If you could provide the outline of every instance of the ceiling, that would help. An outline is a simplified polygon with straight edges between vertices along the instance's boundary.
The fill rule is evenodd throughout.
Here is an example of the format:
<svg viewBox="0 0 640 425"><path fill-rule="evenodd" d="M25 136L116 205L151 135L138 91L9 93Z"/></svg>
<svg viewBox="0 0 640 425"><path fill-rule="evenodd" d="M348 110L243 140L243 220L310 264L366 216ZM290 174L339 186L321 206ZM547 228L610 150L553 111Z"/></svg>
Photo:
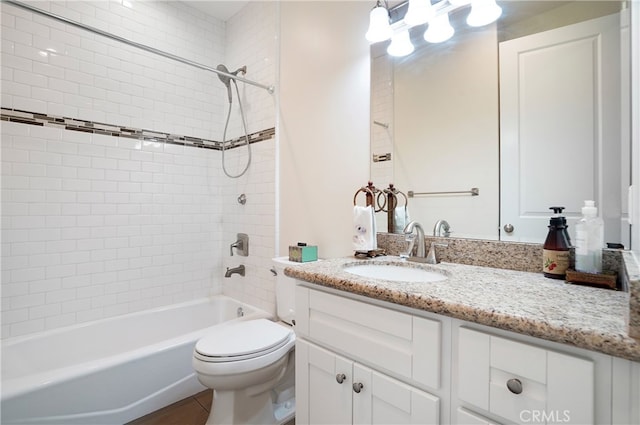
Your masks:
<svg viewBox="0 0 640 425"><path fill-rule="evenodd" d="M204 13L224 21L226 21L243 8L250 1L246 0L178 0L183 3L195 8Z"/></svg>

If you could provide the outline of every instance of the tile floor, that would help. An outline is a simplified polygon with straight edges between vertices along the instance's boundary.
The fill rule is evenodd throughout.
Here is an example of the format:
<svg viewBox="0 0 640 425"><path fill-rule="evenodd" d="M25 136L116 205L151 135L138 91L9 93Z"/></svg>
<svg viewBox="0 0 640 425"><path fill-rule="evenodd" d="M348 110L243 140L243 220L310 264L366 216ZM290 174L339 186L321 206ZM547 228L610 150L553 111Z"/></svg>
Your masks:
<svg viewBox="0 0 640 425"><path fill-rule="evenodd" d="M128 423L125 425L204 425L207 420L212 401L213 390L206 390L202 392L151 413ZM295 425L295 419L289 422L284 425Z"/></svg>

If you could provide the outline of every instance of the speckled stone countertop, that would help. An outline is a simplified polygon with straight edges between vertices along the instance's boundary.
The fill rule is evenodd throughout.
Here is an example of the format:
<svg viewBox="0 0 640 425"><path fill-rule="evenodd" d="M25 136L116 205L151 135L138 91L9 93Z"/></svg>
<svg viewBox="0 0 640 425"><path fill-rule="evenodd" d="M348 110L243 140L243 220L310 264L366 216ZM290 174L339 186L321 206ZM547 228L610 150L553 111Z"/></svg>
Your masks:
<svg viewBox="0 0 640 425"><path fill-rule="evenodd" d="M630 337L627 333L625 322L629 311L629 293L575 285L546 278L540 273L525 272L449 263L431 265L408 262L397 257L381 257L361 260L349 257L301 264L285 268L285 274L304 281L443 315L591 350L635 361L640 361L640 342ZM441 272L449 277L444 281L425 283L410 283L368 278L345 272L343 267L354 264L391 264L401 262L407 266Z"/></svg>

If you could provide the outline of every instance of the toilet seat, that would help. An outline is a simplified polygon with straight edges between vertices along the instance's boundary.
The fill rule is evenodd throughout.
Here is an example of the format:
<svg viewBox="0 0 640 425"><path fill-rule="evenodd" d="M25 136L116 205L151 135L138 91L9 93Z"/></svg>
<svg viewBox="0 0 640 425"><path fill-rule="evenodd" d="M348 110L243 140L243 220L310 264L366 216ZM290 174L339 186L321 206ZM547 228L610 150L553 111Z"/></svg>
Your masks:
<svg viewBox="0 0 640 425"><path fill-rule="evenodd" d="M217 327L207 334L196 343L194 354L199 360L212 363L234 362L244 360L248 360L263 356L278 350L289 343L294 336L294 332L290 329L266 319L256 319L258 320L241 321L224 326Z"/></svg>

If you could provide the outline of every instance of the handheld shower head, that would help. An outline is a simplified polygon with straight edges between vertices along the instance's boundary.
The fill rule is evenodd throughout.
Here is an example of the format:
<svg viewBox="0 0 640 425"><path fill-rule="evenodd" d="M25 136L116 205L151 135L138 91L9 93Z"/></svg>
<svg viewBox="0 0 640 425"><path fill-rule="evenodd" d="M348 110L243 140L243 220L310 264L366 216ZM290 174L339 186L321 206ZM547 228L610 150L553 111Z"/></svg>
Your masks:
<svg viewBox="0 0 640 425"><path fill-rule="evenodd" d="M231 81L234 80L233 78L222 74L218 74L219 79L225 84L227 88L228 94L229 103L232 103ZM247 71L246 65L237 69L233 72L230 72L226 66L222 64L219 64L216 69L227 74L238 75L238 73L242 73L242 75L245 75Z"/></svg>
<svg viewBox="0 0 640 425"><path fill-rule="evenodd" d="M231 82L231 78L225 75L219 74L218 75L219 79L225 84L227 88L228 96L229 103L232 103L232 99ZM230 73L226 66L222 64L220 64L215 68L220 71L228 74Z"/></svg>

